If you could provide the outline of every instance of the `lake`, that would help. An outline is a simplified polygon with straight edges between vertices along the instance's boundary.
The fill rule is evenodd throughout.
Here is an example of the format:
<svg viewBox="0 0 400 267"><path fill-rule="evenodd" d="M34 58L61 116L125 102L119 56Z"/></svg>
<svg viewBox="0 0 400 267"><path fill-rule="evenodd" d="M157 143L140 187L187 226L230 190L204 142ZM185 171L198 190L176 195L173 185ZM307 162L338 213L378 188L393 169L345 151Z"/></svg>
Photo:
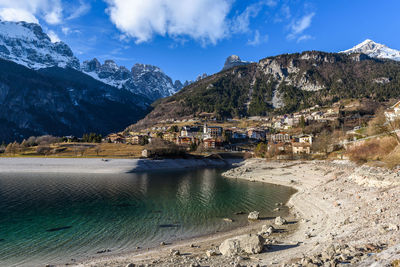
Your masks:
<svg viewBox="0 0 400 267"><path fill-rule="evenodd" d="M80 260L95 256L134 251L136 247L146 248L158 246L161 241L170 242L228 230L248 224L247 214L234 215L242 211L247 213L254 210L260 211L260 216L277 216L273 211L276 202L286 202L295 191L289 187L230 179L224 179L221 175L223 169L197 169L176 171L117 174L0 174L0 266L33 266L60 263L71 263L71 259ZM222 220L226 217L233 219L232 223ZM288 213L285 207L280 214Z"/></svg>

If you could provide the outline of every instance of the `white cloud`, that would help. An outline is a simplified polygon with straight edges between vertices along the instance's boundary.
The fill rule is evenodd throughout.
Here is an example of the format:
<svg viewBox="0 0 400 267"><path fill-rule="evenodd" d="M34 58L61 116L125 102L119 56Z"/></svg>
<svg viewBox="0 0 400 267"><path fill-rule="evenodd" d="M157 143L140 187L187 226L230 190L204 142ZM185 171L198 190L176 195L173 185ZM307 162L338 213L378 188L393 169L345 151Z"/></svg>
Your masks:
<svg viewBox="0 0 400 267"><path fill-rule="evenodd" d="M86 3L82 0L79 1L79 6L76 8L74 10L67 18L69 20L75 19L84 15L89 11L91 7L90 4Z"/></svg>
<svg viewBox="0 0 400 267"><path fill-rule="evenodd" d="M0 10L0 19L6 21L25 21L31 23L38 23L38 21L36 17L29 12L26 11L21 9L7 8L3 8L1 9Z"/></svg>
<svg viewBox="0 0 400 267"><path fill-rule="evenodd" d="M261 44L262 43L266 43L268 40L268 35L262 36L261 35L259 31L260 30L256 30L254 34L254 35L253 39L249 40L248 40L247 44L251 46L256 46Z"/></svg>
<svg viewBox="0 0 400 267"><path fill-rule="evenodd" d="M61 30L62 31L64 35L68 35L71 31L72 30L68 27L62 27Z"/></svg>
<svg viewBox="0 0 400 267"><path fill-rule="evenodd" d="M0 0L0 15L3 20L18 21L24 21L38 23L38 17L42 18L49 24L59 24L62 20L62 11L61 0Z"/></svg>
<svg viewBox="0 0 400 267"><path fill-rule="evenodd" d="M59 42L61 41L57 34L54 31L50 30L47 33L47 34L49 37L51 41L52 42L54 43Z"/></svg>
<svg viewBox="0 0 400 267"><path fill-rule="evenodd" d="M310 35L301 35L299 38L298 36L297 43L304 41L311 40L309 39L313 39L315 38Z"/></svg>
<svg viewBox="0 0 400 267"><path fill-rule="evenodd" d="M306 29L310 27L311 25L312 20L315 15L315 13L311 13L304 16L300 19L296 21L293 21L289 26L291 31L287 36L287 38L291 40L296 38L303 33Z"/></svg>
<svg viewBox="0 0 400 267"><path fill-rule="evenodd" d="M256 17L258 15L262 8L264 3L263 2L259 2L259 3L254 4L247 7L244 12L234 18L232 24L232 32L237 33L245 33L250 31L250 19Z"/></svg>
<svg viewBox="0 0 400 267"><path fill-rule="evenodd" d="M228 20L227 16L231 8L232 0L150 0L105 0L108 5L107 11L111 20L121 32L125 35L135 39L137 43L146 42L150 40L156 35L175 37L182 37L186 36L202 42L203 44L210 43L215 44L229 34Z"/></svg>

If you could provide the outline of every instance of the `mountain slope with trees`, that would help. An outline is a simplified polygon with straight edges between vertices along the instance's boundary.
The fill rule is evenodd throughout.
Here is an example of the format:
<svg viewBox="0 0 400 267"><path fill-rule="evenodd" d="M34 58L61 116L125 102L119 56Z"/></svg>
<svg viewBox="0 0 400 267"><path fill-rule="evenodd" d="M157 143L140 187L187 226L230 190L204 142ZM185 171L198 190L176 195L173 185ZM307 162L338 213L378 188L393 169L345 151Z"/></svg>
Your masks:
<svg viewBox="0 0 400 267"><path fill-rule="evenodd" d="M400 98L400 63L390 60L370 58L366 55L357 53L348 55L340 53L328 53L316 51L307 51L302 53L288 54L265 58L256 63L236 67L205 78L186 87L175 95L158 101L153 104L154 110L133 128L142 128L152 125L158 121L198 117L205 113L211 113L218 118L226 118L275 114L293 112L316 105L330 105L342 99L353 98L367 98L378 101L385 101L392 98Z"/></svg>
<svg viewBox="0 0 400 267"><path fill-rule="evenodd" d="M23 139L33 135L41 135L50 134L59 136L70 135L81 136L85 133L93 132L104 134L118 130L135 121L144 117L148 111L149 100L126 90L119 89L105 84L90 77L75 69L54 67L37 70L33 70L12 62L0 59L0 140L7 142Z"/></svg>

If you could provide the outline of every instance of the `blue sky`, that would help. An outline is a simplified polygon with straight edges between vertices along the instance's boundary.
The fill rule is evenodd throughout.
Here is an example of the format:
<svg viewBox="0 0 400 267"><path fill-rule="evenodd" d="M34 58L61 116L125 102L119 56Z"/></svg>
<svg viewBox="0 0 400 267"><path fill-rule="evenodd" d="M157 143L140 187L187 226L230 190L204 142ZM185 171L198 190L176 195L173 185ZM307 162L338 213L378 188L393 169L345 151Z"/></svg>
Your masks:
<svg viewBox="0 0 400 267"><path fill-rule="evenodd" d="M318 50L335 52L347 49L363 41L368 38L396 49L400 49L400 21L399 17L400 1L396 0L378 1L366 0L228 0L57 0L0 0L0 18L4 20L24 20L39 23L52 38L64 41L71 47L77 57L82 61L96 57L102 62L106 59L111 59L129 68L138 62L160 66L172 79L190 80L203 73L211 74L219 71L222 67L226 57L232 54L238 54L243 60L256 61L265 57L286 53L300 52L306 50Z"/></svg>

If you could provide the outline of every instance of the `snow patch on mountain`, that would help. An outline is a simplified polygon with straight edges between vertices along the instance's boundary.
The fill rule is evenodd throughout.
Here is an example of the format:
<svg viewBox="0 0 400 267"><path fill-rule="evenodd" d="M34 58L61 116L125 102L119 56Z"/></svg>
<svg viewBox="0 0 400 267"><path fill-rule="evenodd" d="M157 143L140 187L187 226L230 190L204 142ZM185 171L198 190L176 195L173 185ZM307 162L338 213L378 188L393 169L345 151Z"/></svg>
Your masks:
<svg viewBox="0 0 400 267"><path fill-rule="evenodd" d="M385 45L377 43L369 39L368 39L363 42L357 45L350 49L343 51L339 52L342 53L350 54L355 53L362 53L367 55L372 58L389 59L397 61L400 61L400 51L398 50L392 49L388 47Z"/></svg>
<svg viewBox="0 0 400 267"><path fill-rule="evenodd" d="M68 67L79 69L79 61L73 54L70 48L63 42L52 43L48 35L44 33L42 29L38 24L22 22L16 22L0 21L0 58L6 59L25 66L32 69L38 69L56 66L65 68Z"/></svg>
<svg viewBox="0 0 400 267"><path fill-rule="evenodd" d="M119 66L112 60L106 60L102 65L95 57L93 60L82 62L81 70L85 73L98 80L121 89L126 89L136 94L140 94L152 100L172 95L181 89L182 89L183 85L180 81L173 82L171 78L164 73L160 68L152 65L144 64L136 64L129 70L123 66Z"/></svg>

